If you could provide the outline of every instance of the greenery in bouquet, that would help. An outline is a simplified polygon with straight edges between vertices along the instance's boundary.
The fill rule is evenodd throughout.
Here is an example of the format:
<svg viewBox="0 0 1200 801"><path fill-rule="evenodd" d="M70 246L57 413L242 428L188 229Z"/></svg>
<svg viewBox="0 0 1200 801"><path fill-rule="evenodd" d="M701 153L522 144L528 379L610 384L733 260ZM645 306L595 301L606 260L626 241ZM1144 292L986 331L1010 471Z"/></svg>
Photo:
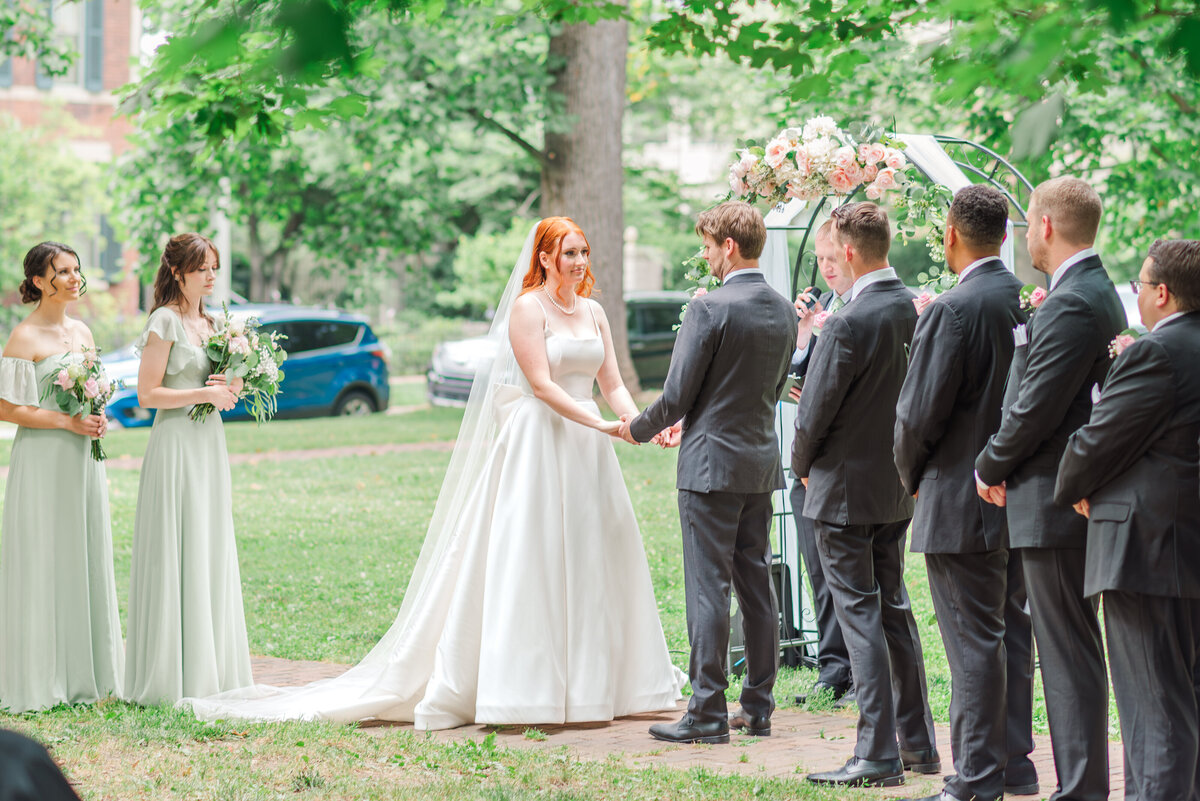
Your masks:
<svg viewBox="0 0 1200 801"><path fill-rule="evenodd" d="M117 384L109 380L100 361L98 349L85 349L79 362L72 363L60 368L54 380L47 385L40 400L52 399L61 411L71 416L86 416L94 414L102 414L107 403L117 388ZM99 439L92 438L91 451L94 460L103 461L106 455Z"/></svg>
<svg viewBox="0 0 1200 801"><path fill-rule="evenodd" d="M255 317L235 318L223 306L223 314L216 322L215 331L205 343L206 354L213 366L213 373L223 373L232 378L239 377L244 381L241 395L251 416L260 424L274 415L277 409L277 399L285 375L280 367L287 357L279 343L284 337L276 332L266 334L259 330L260 323ZM202 422L216 409L211 403L202 403L195 406L190 415L192 420Z"/></svg>

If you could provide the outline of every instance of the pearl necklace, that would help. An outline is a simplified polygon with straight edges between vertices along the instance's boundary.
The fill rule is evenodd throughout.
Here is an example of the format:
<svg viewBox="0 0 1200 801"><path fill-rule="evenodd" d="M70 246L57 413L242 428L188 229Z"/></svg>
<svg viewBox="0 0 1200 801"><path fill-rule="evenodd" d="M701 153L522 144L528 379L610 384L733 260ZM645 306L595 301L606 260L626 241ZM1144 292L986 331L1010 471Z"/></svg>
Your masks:
<svg viewBox="0 0 1200 801"><path fill-rule="evenodd" d="M576 300L569 311L557 302L545 286L543 286L543 292L552 305L565 315L571 316L577 311L578 301Z"/></svg>

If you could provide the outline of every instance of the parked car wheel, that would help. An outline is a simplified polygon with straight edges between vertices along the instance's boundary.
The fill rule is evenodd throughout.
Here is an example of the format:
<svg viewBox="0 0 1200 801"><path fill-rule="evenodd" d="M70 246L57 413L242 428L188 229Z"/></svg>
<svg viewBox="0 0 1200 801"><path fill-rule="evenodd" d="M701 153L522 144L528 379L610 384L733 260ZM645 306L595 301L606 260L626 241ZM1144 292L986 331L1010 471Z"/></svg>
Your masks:
<svg viewBox="0 0 1200 801"><path fill-rule="evenodd" d="M333 416L362 416L376 412L376 405L373 397L367 392L363 390L351 390L342 395L334 405Z"/></svg>

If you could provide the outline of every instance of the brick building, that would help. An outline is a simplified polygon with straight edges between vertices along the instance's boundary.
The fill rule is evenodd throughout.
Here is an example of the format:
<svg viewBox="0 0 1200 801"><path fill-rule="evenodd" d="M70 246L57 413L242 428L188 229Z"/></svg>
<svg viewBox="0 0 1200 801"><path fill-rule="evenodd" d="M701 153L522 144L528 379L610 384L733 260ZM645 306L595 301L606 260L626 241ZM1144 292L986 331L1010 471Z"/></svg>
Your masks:
<svg viewBox="0 0 1200 801"><path fill-rule="evenodd" d="M56 36L65 41L78 54L67 74L59 76L48 76L35 61L22 58L0 60L0 113L14 117L24 126L46 125L52 109L59 115L64 110L82 126L70 134L69 142L72 152L83 161L110 162L126 148L131 125L127 119L117 116L117 89L132 81L142 33L142 15L133 0L41 0L53 18ZM136 255L117 243L106 217L99 220L100 235L91 242L73 242L85 266L100 272L122 299L121 306L136 309L139 289L131 268Z"/></svg>

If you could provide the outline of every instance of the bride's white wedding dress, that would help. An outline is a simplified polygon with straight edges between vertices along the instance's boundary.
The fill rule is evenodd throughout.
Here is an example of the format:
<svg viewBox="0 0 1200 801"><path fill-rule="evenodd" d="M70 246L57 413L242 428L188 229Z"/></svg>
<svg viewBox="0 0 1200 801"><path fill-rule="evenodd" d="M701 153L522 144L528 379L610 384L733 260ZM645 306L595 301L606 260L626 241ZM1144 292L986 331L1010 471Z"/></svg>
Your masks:
<svg viewBox="0 0 1200 801"><path fill-rule="evenodd" d="M494 387L490 394L498 428L460 516L429 564L396 623L364 661L340 677L299 688L256 687L184 702L202 719L318 719L346 722L373 719L414 722L417 729L443 729L468 724L545 724L606 720L630 714L673 709L685 677L669 660L638 525L609 436L565 419L533 396L523 379L517 385ZM591 388L605 356L600 335L578 339L546 330L545 341L552 379L580 403L595 409Z"/></svg>

